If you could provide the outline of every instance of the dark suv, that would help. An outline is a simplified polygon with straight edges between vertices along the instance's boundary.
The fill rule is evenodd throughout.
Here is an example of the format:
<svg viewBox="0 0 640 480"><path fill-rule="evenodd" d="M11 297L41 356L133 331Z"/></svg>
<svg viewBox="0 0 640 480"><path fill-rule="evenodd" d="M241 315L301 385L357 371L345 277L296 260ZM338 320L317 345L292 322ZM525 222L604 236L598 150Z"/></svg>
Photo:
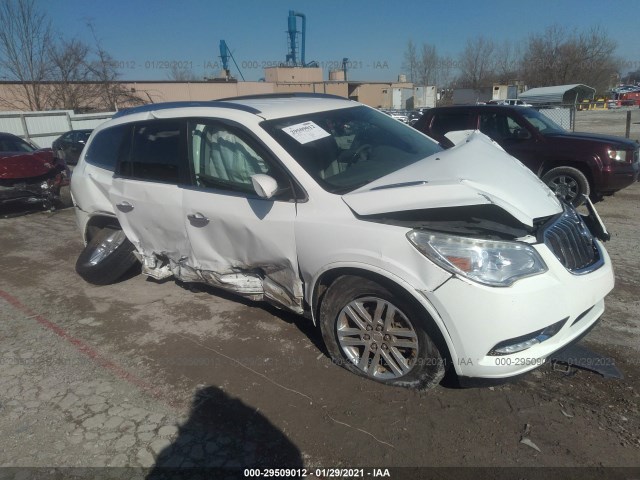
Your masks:
<svg viewBox="0 0 640 480"><path fill-rule="evenodd" d="M518 159L539 176L555 193L566 201L576 204L580 203L583 194L589 195L595 201L626 187L638 180L639 164L638 143L621 137L566 131L543 114L531 107L480 105L440 107L428 110L414 126L419 130L437 140L445 146L452 146L452 142L444 136L447 132L478 129L490 137L510 154Z"/></svg>

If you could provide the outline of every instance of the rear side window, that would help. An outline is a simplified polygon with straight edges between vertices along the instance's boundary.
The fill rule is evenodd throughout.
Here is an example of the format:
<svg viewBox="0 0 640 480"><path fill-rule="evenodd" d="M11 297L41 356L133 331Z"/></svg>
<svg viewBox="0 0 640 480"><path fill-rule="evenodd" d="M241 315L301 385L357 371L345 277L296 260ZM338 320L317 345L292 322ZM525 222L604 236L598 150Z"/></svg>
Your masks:
<svg viewBox="0 0 640 480"><path fill-rule="evenodd" d="M128 159L121 162L119 174L133 179L177 184L181 182L182 171L186 161L186 121L155 121L135 124L133 131L131 152Z"/></svg>
<svg viewBox="0 0 640 480"><path fill-rule="evenodd" d="M109 170L114 171L119 158L127 156L129 150L131 125L122 125L103 130L96 135L87 150L84 157L86 162L95 166Z"/></svg>
<svg viewBox="0 0 640 480"><path fill-rule="evenodd" d="M473 113L459 112L449 112L445 113L440 113L436 114L432 122L431 131L437 135L443 135L451 131L455 131L475 129L474 120L475 116Z"/></svg>

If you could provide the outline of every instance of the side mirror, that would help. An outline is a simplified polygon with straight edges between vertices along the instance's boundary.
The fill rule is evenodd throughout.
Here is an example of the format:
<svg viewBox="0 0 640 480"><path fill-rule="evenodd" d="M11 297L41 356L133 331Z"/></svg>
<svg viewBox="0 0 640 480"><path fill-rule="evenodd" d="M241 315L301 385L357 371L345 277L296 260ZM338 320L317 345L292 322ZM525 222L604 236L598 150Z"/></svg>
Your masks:
<svg viewBox="0 0 640 480"><path fill-rule="evenodd" d="M257 195L262 198L269 199L276 193L278 189L278 185L275 179L269 175L263 174L253 174L251 178L254 189Z"/></svg>

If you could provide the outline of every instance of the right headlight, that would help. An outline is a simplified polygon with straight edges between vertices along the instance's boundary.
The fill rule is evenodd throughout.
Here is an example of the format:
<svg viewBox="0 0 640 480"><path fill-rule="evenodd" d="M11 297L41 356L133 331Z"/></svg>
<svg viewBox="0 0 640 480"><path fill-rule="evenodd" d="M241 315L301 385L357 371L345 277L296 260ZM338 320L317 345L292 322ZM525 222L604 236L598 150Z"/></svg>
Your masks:
<svg viewBox="0 0 640 480"><path fill-rule="evenodd" d="M609 156L609 158L615 161L624 162L628 161L627 160L627 152L624 150L615 150L609 149L607 152Z"/></svg>
<svg viewBox="0 0 640 480"><path fill-rule="evenodd" d="M413 230L407 234L408 240L424 255L435 263L451 273L458 274L485 285L503 287L509 286L519 279L546 272L547 266L535 249L528 245L519 242L499 241L476 239L418 230Z"/></svg>

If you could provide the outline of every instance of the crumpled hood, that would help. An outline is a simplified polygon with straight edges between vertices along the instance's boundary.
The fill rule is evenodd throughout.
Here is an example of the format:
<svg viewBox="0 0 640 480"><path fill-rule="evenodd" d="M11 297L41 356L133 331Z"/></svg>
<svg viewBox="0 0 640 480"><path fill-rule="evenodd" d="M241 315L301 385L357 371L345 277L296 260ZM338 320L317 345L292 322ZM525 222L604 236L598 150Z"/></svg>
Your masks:
<svg viewBox="0 0 640 480"><path fill-rule="evenodd" d="M38 177L46 174L55 168L55 160L51 149L44 149L29 153L20 152L12 153L8 153L4 152L0 158L0 179L26 179L34 177Z"/></svg>
<svg viewBox="0 0 640 480"><path fill-rule="evenodd" d="M431 156L381 178L343 196L344 202L359 215L369 215L423 209L488 204L494 204L502 208L525 225L532 226L534 219L553 215L562 211L561 203L539 178L521 163L506 153L481 132L474 132L468 137L467 141L450 149Z"/></svg>

